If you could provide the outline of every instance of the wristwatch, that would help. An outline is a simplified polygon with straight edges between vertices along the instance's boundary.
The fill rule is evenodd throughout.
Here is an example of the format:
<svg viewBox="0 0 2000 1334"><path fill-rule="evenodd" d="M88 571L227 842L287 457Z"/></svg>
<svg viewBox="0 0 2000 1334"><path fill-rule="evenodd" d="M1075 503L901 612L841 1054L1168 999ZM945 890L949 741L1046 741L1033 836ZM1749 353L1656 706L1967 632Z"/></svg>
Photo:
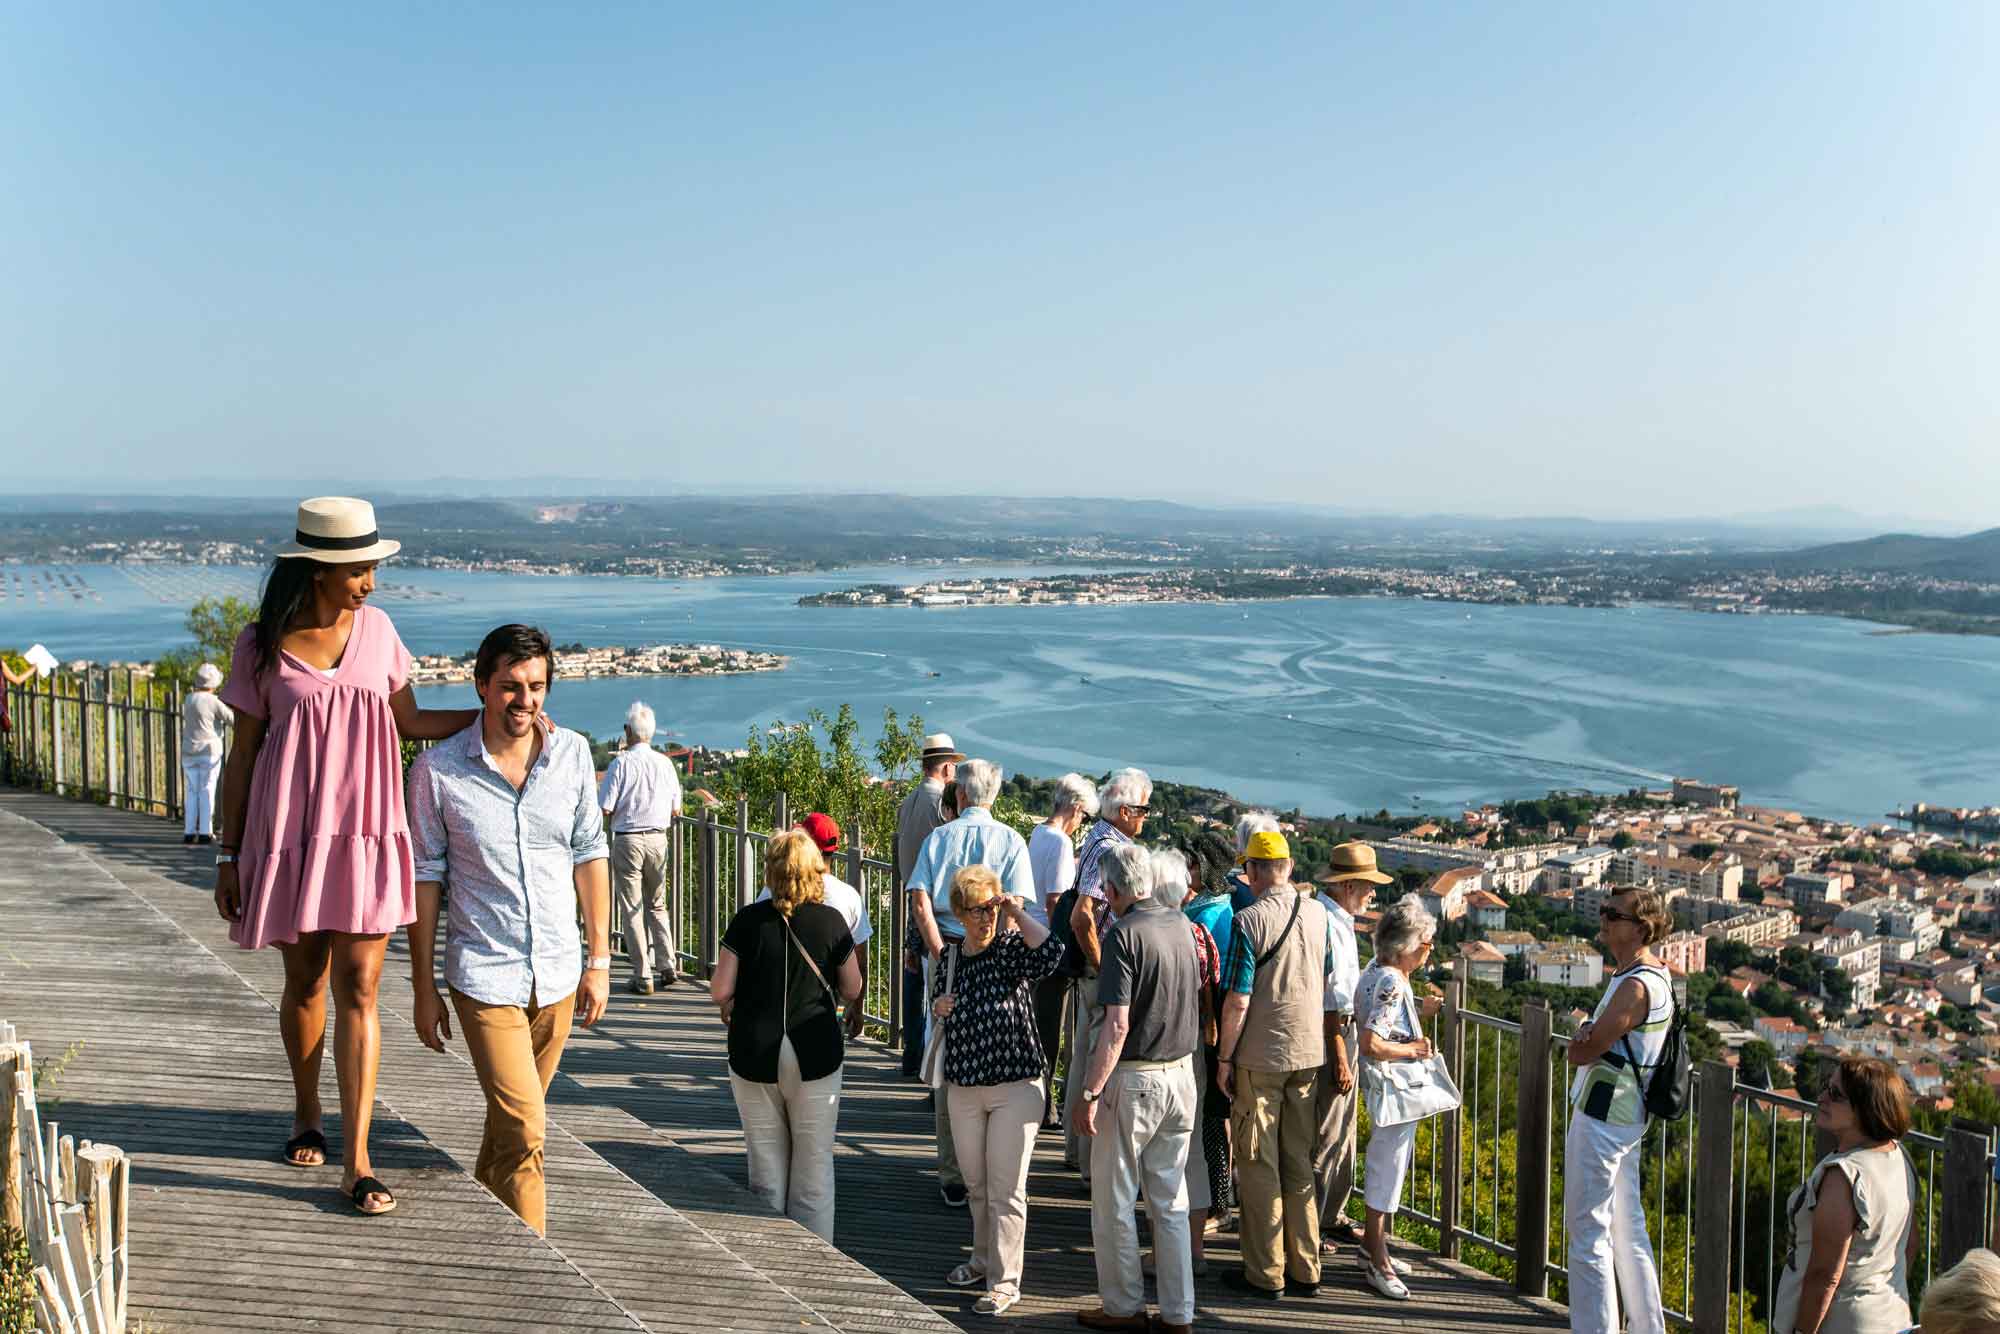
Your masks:
<svg viewBox="0 0 2000 1334"><path fill-rule="evenodd" d="M610 956L601 956L588 959L586 965L586 971L610 970L612 960Z"/></svg>
<svg viewBox="0 0 2000 1334"><path fill-rule="evenodd" d="M1100 1090L1085 1090L1082 1094L1082 1100L1086 1105L1095 1103L1101 1099L1104 1091Z"/></svg>
<svg viewBox="0 0 2000 1334"><path fill-rule="evenodd" d="M234 852L220 851L215 854L214 864L218 867L234 864L238 861L238 855Z"/></svg>

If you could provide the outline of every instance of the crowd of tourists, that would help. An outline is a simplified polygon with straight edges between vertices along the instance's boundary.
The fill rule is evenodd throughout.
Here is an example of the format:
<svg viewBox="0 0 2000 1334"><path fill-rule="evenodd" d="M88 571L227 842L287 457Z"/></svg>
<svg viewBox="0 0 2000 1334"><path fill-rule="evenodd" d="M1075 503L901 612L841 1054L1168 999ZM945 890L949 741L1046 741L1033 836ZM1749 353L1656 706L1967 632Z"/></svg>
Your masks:
<svg viewBox="0 0 2000 1334"><path fill-rule="evenodd" d="M939 734L924 739L921 776L899 806L894 852L908 916L906 1073L931 1085L939 1200L969 1213L969 1252L944 1281L975 1292L975 1311L1001 1316L1023 1298L1029 1164L1040 1133L1061 1129L1067 1162L1088 1189L1099 1302L1076 1315L1090 1329L1181 1334L1193 1326L1208 1237L1235 1230L1242 1262L1213 1277L1238 1298L1270 1303L1318 1299L1345 1247L1363 1283L1395 1302L1421 1297L1422 1279L1389 1244L1422 1123L1457 1105L1450 1074L1426 1035L1437 923L1414 894L1381 908L1365 953L1356 928L1386 876L1366 843L1336 847L1326 872L1304 883L1284 830L1269 813L1149 846L1153 782L1140 768L1060 779L1049 815L1026 839L992 814L1002 773ZM650 745L656 720L642 704L627 713L624 750L599 779L585 738L544 715L554 663L548 635L524 624L496 627L476 652L477 709L420 709L409 686L411 659L388 616L368 604L377 563L395 553L365 501L307 500L221 683L204 673L196 761L212 763L226 707L231 741L221 769L215 901L240 946L281 950L285 980L278 1021L294 1097L285 1161L306 1170L329 1161L320 1089L329 1002L342 1118L342 1195L364 1216L398 1207L367 1151L380 1039L376 999L389 935L408 930L417 1036L438 1051L460 1031L487 1104L476 1178L539 1233L545 1230L545 1098L572 1027L596 1024L609 1004L614 881L635 993L676 982L680 952L665 901L666 838L683 797L672 763ZM828 869L842 830L816 813L767 842L761 895L729 921L708 988L722 1021L752 1190L824 1239L835 1237L835 1153L845 1042L859 1033L869 919L862 896ZM1567 1044L1574 1076L1563 1182L1572 1329L1664 1334L1665 1321L1641 1197L1639 1151L1676 1011L1672 980L1653 949L1672 927L1659 893L1632 887L1604 900L1599 939L1616 964L1594 1013ZM1770 1328L1814 1334L1890 1334L1908 1327L1915 1182L1899 1142L1910 1126L1908 1088L1887 1062L1847 1057L1821 1092L1816 1123L1834 1146L1789 1201L1791 1240ZM1998 1260L1981 1250L1932 1284L1925 1328L1957 1331L1993 1306ZM1157 1314L1150 1313L1136 1211L1148 1213ZM404 771L400 740L435 742Z"/></svg>

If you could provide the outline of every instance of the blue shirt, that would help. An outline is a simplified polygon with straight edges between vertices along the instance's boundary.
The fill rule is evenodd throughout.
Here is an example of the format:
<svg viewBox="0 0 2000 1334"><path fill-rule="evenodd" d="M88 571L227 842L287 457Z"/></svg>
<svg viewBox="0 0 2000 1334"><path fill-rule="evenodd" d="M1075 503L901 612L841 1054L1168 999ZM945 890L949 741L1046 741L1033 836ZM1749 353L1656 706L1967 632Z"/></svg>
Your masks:
<svg viewBox="0 0 2000 1334"><path fill-rule="evenodd" d="M1255 902L1256 895L1244 878L1237 873L1231 872L1225 877L1231 891L1231 902L1235 911L1242 911Z"/></svg>
<svg viewBox="0 0 2000 1334"><path fill-rule="evenodd" d="M481 1003L499 1005L553 1004L575 992L583 970L573 867L609 857L589 744L580 733L559 729L546 738L518 793L485 750L480 722L476 723L419 755L408 774L407 791L416 880L443 884L447 909L445 975L449 987Z"/></svg>
<svg viewBox="0 0 2000 1334"><path fill-rule="evenodd" d="M1229 957L1236 908L1227 894L1218 894L1197 899L1183 908L1186 916L1206 929L1215 943L1219 958L1225 959Z"/></svg>
<svg viewBox="0 0 2000 1334"><path fill-rule="evenodd" d="M933 915L940 933L947 937L962 937L965 931L949 904L951 882L959 870L972 865L983 865L996 872L1004 893L1034 902L1035 886L1026 841L1010 827L995 820L987 809L973 806L957 818L936 828L925 839L905 882L906 890L926 893L932 903Z"/></svg>

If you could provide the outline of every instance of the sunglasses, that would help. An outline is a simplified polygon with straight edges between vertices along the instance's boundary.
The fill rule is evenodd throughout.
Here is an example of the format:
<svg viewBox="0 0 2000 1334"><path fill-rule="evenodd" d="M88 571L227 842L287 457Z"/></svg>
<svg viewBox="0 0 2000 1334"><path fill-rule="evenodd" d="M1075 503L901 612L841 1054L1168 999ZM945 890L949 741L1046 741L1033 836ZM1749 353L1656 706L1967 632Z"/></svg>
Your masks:
<svg viewBox="0 0 2000 1334"><path fill-rule="evenodd" d="M1600 906L1599 915L1603 921L1623 921L1635 924L1644 924L1638 917L1621 912L1609 906Z"/></svg>
<svg viewBox="0 0 2000 1334"><path fill-rule="evenodd" d="M1150 813L1150 804L1125 804L1123 807L1124 810L1143 816Z"/></svg>
<svg viewBox="0 0 2000 1334"><path fill-rule="evenodd" d="M1819 1101L1825 1103L1846 1104L1850 1101L1840 1082L1836 1079L1828 1083L1820 1092Z"/></svg>

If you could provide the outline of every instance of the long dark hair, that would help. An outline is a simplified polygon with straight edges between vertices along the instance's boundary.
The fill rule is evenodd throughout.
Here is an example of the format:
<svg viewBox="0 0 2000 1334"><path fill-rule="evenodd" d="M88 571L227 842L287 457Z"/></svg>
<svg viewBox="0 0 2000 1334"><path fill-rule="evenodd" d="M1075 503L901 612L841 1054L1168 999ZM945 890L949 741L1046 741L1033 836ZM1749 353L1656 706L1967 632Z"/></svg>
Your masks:
<svg viewBox="0 0 2000 1334"><path fill-rule="evenodd" d="M1212 830L1203 828L1190 836L1177 837L1174 846L1193 863L1199 884L1199 894L1204 897L1220 894L1228 891L1227 874L1234 864L1229 842Z"/></svg>
<svg viewBox="0 0 2000 1334"><path fill-rule="evenodd" d="M257 615L253 624L256 653L255 674L261 677L275 667L281 641L294 621L314 596L315 575L325 567L311 559L292 557L275 560L263 583Z"/></svg>

